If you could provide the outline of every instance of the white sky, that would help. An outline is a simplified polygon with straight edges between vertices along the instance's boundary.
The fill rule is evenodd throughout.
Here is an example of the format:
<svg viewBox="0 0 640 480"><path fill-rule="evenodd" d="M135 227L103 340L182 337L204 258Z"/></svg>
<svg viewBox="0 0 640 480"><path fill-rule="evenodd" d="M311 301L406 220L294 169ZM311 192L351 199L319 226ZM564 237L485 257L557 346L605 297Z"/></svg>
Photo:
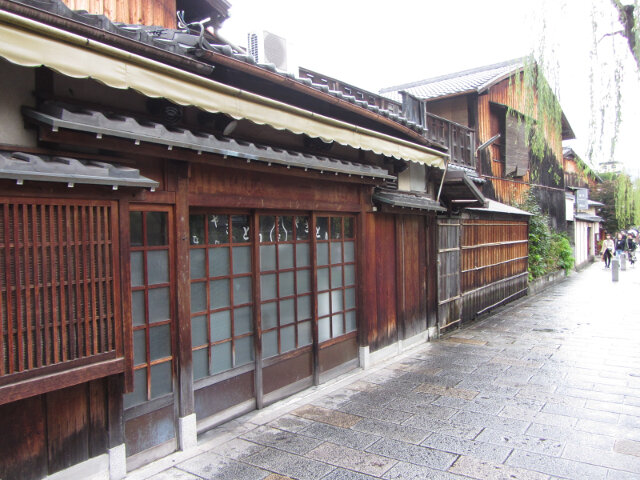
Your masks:
<svg viewBox="0 0 640 480"><path fill-rule="evenodd" d="M569 144L585 159L590 135L590 51L593 39L590 10L592 1L601 10L596 13L602 31L596 37L618 28L609 26L606 13L610 12L609 2L605 0L461 0L454 1L412 0L326 0L313 2L302 0L231 0L230 16L219 33L234 43L246 47L246 32L266 30L286 38L290 68L293 63L375 92L381 88L423 79L520 57L545 45L545 57L558 66L559 82L549 78L551 84L557 83L561 105L578 138ZM640 165L635 140L640 132L640 81L629 60L626 66L625 84L623 88L623 114L615 156L634 175L640 174ZM621 40L606 36L599 41L600 48L616 45L617 51L630 58ZM604 52L600 67L607 72L616 67L606 64L611 55ZM614 100L607 98L602 103L607 110ZM608 155L601 154L593 159L595 164Z"/></svg>

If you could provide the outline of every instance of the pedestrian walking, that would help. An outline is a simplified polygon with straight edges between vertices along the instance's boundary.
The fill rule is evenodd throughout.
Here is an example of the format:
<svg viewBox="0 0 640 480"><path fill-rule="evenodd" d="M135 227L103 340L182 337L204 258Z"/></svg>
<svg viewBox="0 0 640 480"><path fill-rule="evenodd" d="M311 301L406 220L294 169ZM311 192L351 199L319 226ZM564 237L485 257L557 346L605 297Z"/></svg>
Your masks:
<svg viewBox="0 0 640 480"><path fill-rule="evenodd" d="M615 248L614 242L610 234L607 234L605 239L602 244L602 250L601 248L602 257L605 263L605 268L610 268L611 259Z"/></svg>
<svg viewBox="0 0 640 480"><path fill-rule="evenodd" d="M626 241L625 237L624 236L621 232L619 232L616 239L615 244L615 256L619 256L620 255L625 251Z"/></svg>
<svg viewBox="0 0 640 480"><path fill-rule="evenodd" d="M637 247L637 246L636 242L635 242L632 234L628 234L626 238L625 249L627 252L628 258L630 262L631 265L634 265L636 260L635 255L635 251Z"/></svg>

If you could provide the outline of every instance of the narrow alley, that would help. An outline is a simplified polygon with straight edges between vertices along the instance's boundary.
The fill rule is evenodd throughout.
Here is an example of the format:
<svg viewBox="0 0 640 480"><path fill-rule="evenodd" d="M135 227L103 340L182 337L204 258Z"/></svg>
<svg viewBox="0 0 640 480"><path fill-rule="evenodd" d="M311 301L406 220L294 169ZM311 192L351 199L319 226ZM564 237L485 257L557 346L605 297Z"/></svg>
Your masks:
<svg viewBox="0 0 640 480"><path fill-rule="evenodd" d="M611 273L598 263L535 296L527 297L437 341L429 342L390 362L354 372L212 430L199 437L198 449L187 457L180 452L129 474L128 479L170 480L223 479L321 479L328 480L415 479L607 479L640 479L640 267L620 272L620 282L612 282Z"/></svg>

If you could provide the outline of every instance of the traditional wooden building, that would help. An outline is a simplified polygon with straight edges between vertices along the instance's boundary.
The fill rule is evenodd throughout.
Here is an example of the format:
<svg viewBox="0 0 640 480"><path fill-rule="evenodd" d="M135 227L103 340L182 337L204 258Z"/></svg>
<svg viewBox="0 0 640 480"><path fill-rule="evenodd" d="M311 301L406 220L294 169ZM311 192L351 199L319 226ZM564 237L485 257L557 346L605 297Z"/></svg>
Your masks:
<svg viewBox="0 0 640 480"><path fill-rule="evenodd" d="M56 473L60 478L121 478L127 471L177 449L188 450L196 445L197 433L298 391L438 333L440 279L436 259L465 249L466 242L446 250L438 240L438 214L484 204L484 198L467 175L446 171L447 150L429 139L422 124L322 85L281 73L217 40L204 23L186 23L206 15L214 26L225 19L229 5L222 0L176 2L185 13L174 24L174 2L150 2L143 12L139 2L67 2L76 12L58 0L0 0L0 181L3 191L0 209L0 479L40 479ZM490 248L492 235L478 234Z"/></svg>
<svg viewBox="0 0 640 480"><path fill-rule="evenodd" d="M573 247L576 268L580 269L592 262L598 253L598 243L601 238L601 230L600 225L604 220L596 214L596 208L601 207L602 203L594 201L589 198L590 189L596 187L602 180L599 175L582 160L571 147L564 147L563 152L563 158L566 190L566 210L568 227L567 231Z"/></svg>

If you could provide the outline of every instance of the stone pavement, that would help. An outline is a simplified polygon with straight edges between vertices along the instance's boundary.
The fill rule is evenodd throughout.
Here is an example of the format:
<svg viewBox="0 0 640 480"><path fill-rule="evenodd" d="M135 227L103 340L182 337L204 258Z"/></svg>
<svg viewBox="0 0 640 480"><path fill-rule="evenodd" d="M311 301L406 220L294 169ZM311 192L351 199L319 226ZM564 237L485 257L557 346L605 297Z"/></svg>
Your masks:
<svg viewBox="0 0 640 480"><path fill-rule="evenodd" d="M500 479L586 479L627 480L640 478L640 266L620 272L620 282L612 283L611 273L598 263L538 295L524 298L438 341L431 342L366 371L358 370L201 435L196 452L175 454L128 475L129 480L265 479L270 480L301 479L345 480Z"/></svg>

